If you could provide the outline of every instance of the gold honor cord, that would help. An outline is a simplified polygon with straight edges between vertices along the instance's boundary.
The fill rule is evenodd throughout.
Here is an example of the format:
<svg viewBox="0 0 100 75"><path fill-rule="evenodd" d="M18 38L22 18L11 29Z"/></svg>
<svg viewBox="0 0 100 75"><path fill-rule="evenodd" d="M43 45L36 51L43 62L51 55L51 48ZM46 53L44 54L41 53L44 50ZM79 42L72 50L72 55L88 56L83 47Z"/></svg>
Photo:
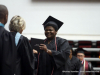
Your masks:
<svg viewBox="0 0 100 75"><path fill-rule="evenodd" d="M86 75L85 72L85 58L83 61L83 65L81 75Z"/></svg>
<svg viewBox="0 0 100 75"><path fill-rule="evenodd" d="M85 58L84 61L84 75L86 75L85 72Z"/></svg>

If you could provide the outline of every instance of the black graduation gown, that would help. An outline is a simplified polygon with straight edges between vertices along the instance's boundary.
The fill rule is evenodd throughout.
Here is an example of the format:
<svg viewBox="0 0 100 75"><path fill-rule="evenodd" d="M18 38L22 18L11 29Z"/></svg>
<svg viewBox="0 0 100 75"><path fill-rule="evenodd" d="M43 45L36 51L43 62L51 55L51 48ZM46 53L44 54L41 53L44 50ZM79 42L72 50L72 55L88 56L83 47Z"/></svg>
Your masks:
<svg viewBox="0 0 100 75"><path fill-rule="evenodd" d="M92 62L85 61L88 62L88 71L93 71L91 72L85 72L85 75L95 75L95 71L94 73L93 70L94 72L93 67L91 63ZM84 68L84 62L80 68L80 71L85 71L83 70ZM84 72L83 72L78 75L84 75ZM86 70L86 69L85 68L85 70Z"/></svg>
<svg viewBox="0 0 100 75"><path fill-rule="evenodd" d="M70 62L69 64L70 61L68 61L69 56L70 52L70 49L68 41L64 39L57 37L56 38L57 50L56 52L55 39L53 39L50 43L49 45L46 39L45 44L49 50L50 49L52 52L52 56L48 54L44 51L41 53L40 53L39 57L38 61L39 59L38 63L39 61L38 66L38 74L36 75L70 75L66 72L67 73L61 71L66 71L70 70L70 65L69 67Z"/></svg>
<svg viewBox="0 0 100 75"><path fill-rule="evenodd" d="M14 75L15 69L15 63L16 51L15 38L7 31L2 27L0 25L0 75Z"/></svg>
<svg viewBox="0 0 100 75"><path fill-rule="evenodd" d="M72 75L78 75L79 70L82 65L81 66L81 62L77 57L73 56L72 57L71 61L70 59L71 65L71 71Z"/></svg>
<svg viewBox="0 0 100 75"><path fill-rule="evenodd" d="M20 39L17 46L17 53L16 66L16 75L33 75L34 73L34 65L35 63L33 51L28 39L25 37L21 35ZM16 34L16 32L10 32L14 37Z"/></svg>

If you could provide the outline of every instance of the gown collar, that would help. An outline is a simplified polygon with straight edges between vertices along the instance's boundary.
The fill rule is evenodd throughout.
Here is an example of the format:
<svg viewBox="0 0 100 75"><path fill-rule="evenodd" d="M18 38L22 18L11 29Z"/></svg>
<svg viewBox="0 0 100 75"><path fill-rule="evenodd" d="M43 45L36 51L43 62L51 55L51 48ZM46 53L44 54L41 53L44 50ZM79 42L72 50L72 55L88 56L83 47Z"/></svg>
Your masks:
<svg viewBox="0 0 100 75"><path fill-rule="evenodd" d="M55 43L54 42L56 37L54 39L53 38L49 44ZM48 42L47 37L45 41L48 45Z"/></svg>
<svg viewBox="0 0 100 75"><path fill-rule="evenodd" d="M21 36L21 35L18 31L15 36L15 41L16 47L18 44L19 40Z"/></svg>
<svg viewBox="0 0 100 75"><path fill-rule="evenodd" d="M4 23L3 25L0 21L0 26L4 27Z"/></svg>

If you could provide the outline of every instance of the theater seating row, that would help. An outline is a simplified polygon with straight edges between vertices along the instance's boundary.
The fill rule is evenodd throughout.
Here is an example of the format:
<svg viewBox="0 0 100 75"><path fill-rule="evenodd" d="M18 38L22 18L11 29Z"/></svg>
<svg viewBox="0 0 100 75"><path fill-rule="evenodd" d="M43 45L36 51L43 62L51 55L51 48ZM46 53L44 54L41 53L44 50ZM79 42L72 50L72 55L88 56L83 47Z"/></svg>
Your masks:
<svg viewBox="0 0 100 75"><path fill-rule="evenodd" d="M100 41L86 41L88 40L84 41L78 41L68 40L69 44L74 47L85 48L100 48Z"/></svg>

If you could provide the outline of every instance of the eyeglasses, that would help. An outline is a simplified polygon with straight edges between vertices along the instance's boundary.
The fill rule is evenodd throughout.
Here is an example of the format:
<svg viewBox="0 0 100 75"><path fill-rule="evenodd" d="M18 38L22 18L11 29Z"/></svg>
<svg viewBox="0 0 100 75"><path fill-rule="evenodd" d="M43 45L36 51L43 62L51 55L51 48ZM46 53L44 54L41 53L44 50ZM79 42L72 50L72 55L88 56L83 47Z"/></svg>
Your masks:
<svg viewBox="0 0 100 75"><path fill-rule="evenodd" d="M84 55L77 55L77 57L84 57Z"/></svg>

